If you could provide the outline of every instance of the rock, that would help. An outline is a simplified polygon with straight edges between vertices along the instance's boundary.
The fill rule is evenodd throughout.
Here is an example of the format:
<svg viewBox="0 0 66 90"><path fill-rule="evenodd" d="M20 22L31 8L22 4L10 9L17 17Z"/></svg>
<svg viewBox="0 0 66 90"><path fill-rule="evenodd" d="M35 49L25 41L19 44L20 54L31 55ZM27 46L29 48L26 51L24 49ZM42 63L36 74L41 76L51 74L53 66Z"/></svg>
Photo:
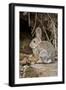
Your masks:
<svg viewBox="0 0 66 90"><path fill-rule="evenodd" d="M20 60L20 64L24 65L28 64L29 66L30 62L27 57L23 57L25 58L21 61Z"/></svg>
<svg viewBox="0 0 66 90"><path fill-rule="evenodd" d="M32 77L39 77L38 71L37 73L35 69L36 68L34 68L30 66L28 67L25 68L27 69L24 69L23 77L25 78Z"/></svg>
<svg viewBox="0 0 66 90"><path fill-rule="evenodd" d="M38 60L35 58L33 54L30 54L32 55L28 55L30 56L28 57L32 65L33 64L37 63Z"/></svg>

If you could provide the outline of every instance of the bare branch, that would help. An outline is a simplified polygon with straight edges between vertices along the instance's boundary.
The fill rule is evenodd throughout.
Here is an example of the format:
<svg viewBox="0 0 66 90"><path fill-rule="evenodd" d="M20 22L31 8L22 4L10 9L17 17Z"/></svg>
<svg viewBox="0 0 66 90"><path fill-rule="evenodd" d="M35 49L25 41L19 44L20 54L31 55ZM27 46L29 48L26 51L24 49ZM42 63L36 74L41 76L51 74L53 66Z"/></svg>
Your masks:
<svg viewBox="0 0 66 90"><path fill-rule="evenodd" d="M38 20L42 26L43 30L43 31L46 35L48 41L50 41L49 36L48 35L42 22L43 21L38 18Z"/></svg>
<svg viewBox="0 0 66 90"><path fill-rule="evenodd" d="M28 13L28 22L30 28L30 13Z"/></svg>
<svg viewBox="0 0 66 90"><path fill-rule="evenodd" d="M33 37L34 33L36 25L37 17L37 12L35 15L35 23L32 30L32 35Z"/></svg>
<svg viewBox="0 0 66 90"><path fill-rule="evenodd" d="M54 38L54 44L56 49L56 44L57 46L56 41L56 36L57 38L56 33L56 29L54 21L52 19L48 13L47 14L51 21L53 26Z"/></svg>

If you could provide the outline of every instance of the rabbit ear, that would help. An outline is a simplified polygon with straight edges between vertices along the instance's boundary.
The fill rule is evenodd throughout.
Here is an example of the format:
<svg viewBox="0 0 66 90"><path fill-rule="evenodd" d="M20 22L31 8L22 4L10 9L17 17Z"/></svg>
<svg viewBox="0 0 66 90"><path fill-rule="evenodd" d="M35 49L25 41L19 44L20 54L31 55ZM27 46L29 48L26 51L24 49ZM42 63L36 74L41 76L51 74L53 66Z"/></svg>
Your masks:
<svg viewBox="0 0 66 90"><path fill-rule="evenodd" d="M37 27L36 30L36 37L40 39L41 39L42 35L42 32L40 27Z"/></svg>

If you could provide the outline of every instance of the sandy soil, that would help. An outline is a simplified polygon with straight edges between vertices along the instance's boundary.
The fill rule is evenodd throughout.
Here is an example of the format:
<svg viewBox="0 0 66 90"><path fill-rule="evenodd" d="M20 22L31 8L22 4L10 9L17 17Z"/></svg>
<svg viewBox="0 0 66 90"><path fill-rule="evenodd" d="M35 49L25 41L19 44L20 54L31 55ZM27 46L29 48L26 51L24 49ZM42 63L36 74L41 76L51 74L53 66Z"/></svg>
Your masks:
<svg viewBox="0 0 66 90"><path fill-rule="evenodd" d="M21 78L25 77L23 78L31 77L42 77L55 76L57 75L58 67L57 63L58 64L57 60L55 63L47 64L34 64L27 66L24 67L27 67L23 73L23 68L24 66L21 66L20 69L20 78Z"/></svg>

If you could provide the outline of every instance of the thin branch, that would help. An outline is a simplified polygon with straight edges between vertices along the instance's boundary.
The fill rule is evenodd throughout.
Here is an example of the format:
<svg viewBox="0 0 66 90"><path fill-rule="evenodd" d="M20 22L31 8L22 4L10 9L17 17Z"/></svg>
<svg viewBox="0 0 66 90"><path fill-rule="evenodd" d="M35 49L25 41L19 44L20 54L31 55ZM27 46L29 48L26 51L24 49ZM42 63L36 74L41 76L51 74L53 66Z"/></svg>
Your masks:
<svg viewBox="0 0 66 90"><path fill-rule="evenodd" d="M54 21L52 19L48 13L47 14L51 21L52 22L54 34L54 38L55 40L54 39L55 45L55 49L56 47L56 29Z"/></svg>
<svg viewBox="0 0 66 90"><path fill-rule="evenodd" d="M30 28L30 13L28 13L28 22Z"/></svg>
<svg viewBox="0 0 66 90"><path fill-rule="evenodd" d="M37 17L37 12L35 15L35 23L32 30L32 35L33 37L34 33L36 25Z"/></svg>
<svg viewBox="0 0 66 90"><path fill-rule="evenodd" d="M50 41L49 37L47 33L43 24L41 20L38 18L38 20L42 26L43 30L43 31L46 35L48 41Z"/></svg>

